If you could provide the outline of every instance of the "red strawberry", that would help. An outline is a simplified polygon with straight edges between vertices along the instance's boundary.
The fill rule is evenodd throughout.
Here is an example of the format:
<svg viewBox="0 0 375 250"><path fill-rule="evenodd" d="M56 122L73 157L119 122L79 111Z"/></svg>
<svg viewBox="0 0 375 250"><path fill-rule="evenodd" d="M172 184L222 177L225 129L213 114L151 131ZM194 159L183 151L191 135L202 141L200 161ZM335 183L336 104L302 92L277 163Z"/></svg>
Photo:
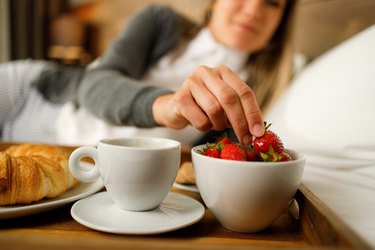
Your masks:
<svg viewBox="0 0 375 250"><path fill-rule="evenodd" d="M227 137L226 137L222 139L218 142L221 143L223 145L232 144L233 143L231 139Z"/></svg>
<svg viewBox="0 0 375 250"><path fill-rule="evenodd" d="M246 161L247 158L245 150L239 145L235 144L228 144L224 146L220 154L220 158L223 159L231 160Z"/></svg>
<svg viewBox="0 0 375 250"><path fill-rule="evenodd" d="M284 151L283 151L279 153L274 152L274 151L271 145L269 152L265 153L261 152L260 155L263 161L266 162L273 162L288 161L292 160L292 159L289 154Z"/></svg>
<svg viewBox="0 0 375 250"><path fill-rule="evenodd" d="M247 148L245 148L246 156L247 161L257 161L258 159L257 155L255 153L254 149L251 147Z"/></svg>
<svg viewBox="0 0 375 250"><path fill-rule="evenodd" d="M282 142L278 135L273 132L269 130L267 130L271 124L267 126L266 125L266 130L263 136L254 138L253 144L255 152L259 157L262 153L267 153L269 152L271 147L272 147L274 152L277 153L284 151L284 147Z"/></svg>
<svg viewBox="0 0 375 250"><path fill-rule="evenodd" d="M220 153L219 152L217 149L213 148L209 148L203 152L203 155L214 158L219 158Z"/></svg>
<svg viewBox="0 0 375 250"><path fill-rule="evenodd" d="M279 152L280 160L278 161L291 161L292 159L290 155L284 151L280 153Z"/></svg>

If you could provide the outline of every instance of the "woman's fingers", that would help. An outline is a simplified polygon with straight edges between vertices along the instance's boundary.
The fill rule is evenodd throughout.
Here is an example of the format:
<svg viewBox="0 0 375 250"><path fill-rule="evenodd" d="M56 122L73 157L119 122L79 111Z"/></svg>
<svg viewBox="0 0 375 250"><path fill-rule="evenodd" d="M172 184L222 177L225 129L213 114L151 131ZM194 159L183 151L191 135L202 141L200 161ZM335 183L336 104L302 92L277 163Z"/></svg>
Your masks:
<svg viewBox="0 0 375 250"><path fill-rule="evenodd" d="M208 89L199 76L193 75L185 82L187 87L192 97L202 112L202 114L206 116L204 119L204 126L199 122L196 124L193 120L191 123L197 127L202 127L208 129L222 130L228 127L228 121L225 113L220 103L217 99L215 95ZM184 107L189 108L185 104Z"/></svg>
<svg viewBox="0 0 375 250"><path fill-rule="evenodd" d="M204 131L211 129L213 125L210 120L200 106L198 105L197 100L203 98L203 94L199 97L194 97L192 94L193 89L199 89L200 83L193 78L189 77L185 82L179 91L176 92L174 99L174 104L177 109L179 114L185 118L191 125L199 130Z"/></svg>
<svg viewBox="0 0 375 250"><path fill-rule="evenodd" d="M253 136L259 136L263 135L264 131L264 125L260 109L257 103L254 93L248 85L241 80L238 76L234 74L231 70L226 67L219 67L222 80L225 82L232 86L232 87L238 94L242 109L247 122L248 128L247 128ZM238 117L234 119L239 119Z"/></svg>
<svg viewBox="0 0 375 250"><path fill-rule="evenodd" d="M163 95L156 98L153 104L152 109L153 116L156 123L161 126L166 126L170 128L177 129L181 129L189 125L189 121L181 114L179 109L174 100L175 98L175 94L166 94L168 95Z"/></svg>
<svg viewBox="0 0 375 250"><path fill-rule="evenodd" d="M223 110L224 114L231 125L240 141L245 144L250 144L252 139L252 135L259 136L263 134L264 129L260 110L258 106L254 95L250 87L240 79L231 71L226 66L220 66L212 69L208 67L202 66L198 68L197 73L201 78L209 92L214 95L219 105Z"/></svg>
<svg viewBox="0 0 375 250"><path fill-rule="evenodd" d="M204 66L200 66L191 76L186 79L182 86L175 94L157 98L154 104L153 110L155 119L159 124L178 129L186 126L190 123L194 127L202 131L206 131L211 129L222 130L231 125L240 141L245 144L250 144L252 140L252 135L261 136L264 132L264 128L261 113L256 101L253 91L247 85L225 66L211 68Z"/></svg>

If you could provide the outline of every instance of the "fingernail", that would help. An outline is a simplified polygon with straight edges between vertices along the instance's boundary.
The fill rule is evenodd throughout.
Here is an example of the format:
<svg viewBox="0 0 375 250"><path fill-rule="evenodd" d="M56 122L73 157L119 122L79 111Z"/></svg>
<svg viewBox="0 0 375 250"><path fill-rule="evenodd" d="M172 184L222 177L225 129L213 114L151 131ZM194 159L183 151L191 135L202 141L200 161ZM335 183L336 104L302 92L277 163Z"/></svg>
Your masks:
<svg viewBox="0 0 375 250"><path fill-rule="evenodd" d="M253 135L257 137L262 136L264 133L264 126L261 124L257 124L253 126Z"/></svg>
<svg viewBox="0 0 375 250"><path fill-rule="evenodd" d="M247 146L250 145L251 145L252 141L252 136L249 134L245 134L247 135L243 136L242 140L242 144Z"/></svg>

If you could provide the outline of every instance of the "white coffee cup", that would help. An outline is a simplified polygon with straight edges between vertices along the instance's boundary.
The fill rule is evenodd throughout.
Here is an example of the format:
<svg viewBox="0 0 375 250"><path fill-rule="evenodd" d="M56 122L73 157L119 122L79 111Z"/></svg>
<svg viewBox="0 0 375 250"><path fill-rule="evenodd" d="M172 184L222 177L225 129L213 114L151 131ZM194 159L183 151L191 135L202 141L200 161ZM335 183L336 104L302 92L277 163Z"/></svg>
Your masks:
<svg viewBox="0 0 375 250"><path fill-rule="evenodd" d="M106 189L118 207L131 211L144 211L153 209L157 207L167 195L175 180L180 163L181 151L181 143L177 141L162 138L146 137L131 137L127 138L105 139L100 141L97 147L89 146L81 147L72 152L69 161L69 166L73 176L83 182L91 182L101 177ZM80 160L85 157L91 158L95 161L95 165L90 171L84 170L80 167Z"/></svg>

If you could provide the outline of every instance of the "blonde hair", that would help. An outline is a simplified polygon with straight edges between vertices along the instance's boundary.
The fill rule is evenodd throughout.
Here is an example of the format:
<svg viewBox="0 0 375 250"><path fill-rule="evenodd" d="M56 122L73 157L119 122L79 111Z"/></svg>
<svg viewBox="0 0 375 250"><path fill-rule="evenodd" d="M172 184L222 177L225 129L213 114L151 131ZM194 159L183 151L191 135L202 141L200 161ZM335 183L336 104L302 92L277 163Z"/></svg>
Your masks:
<svg viewBox="0 0 375 250"><path fill-rule="evenodd" d="M249 75L248 84L253 90L256 96L258 104L262 110L263 114L267 112L288 86L293 75L293 53L294 51L292 41L294 27L295 11L299 0L287 0L282 19L276 31L267 47L251 55L248 61L247 67ZM216 0L212 0L209 4L205 14L203 23L201 27L203 27L207 25L211 16L211 10Z"/></svg>

